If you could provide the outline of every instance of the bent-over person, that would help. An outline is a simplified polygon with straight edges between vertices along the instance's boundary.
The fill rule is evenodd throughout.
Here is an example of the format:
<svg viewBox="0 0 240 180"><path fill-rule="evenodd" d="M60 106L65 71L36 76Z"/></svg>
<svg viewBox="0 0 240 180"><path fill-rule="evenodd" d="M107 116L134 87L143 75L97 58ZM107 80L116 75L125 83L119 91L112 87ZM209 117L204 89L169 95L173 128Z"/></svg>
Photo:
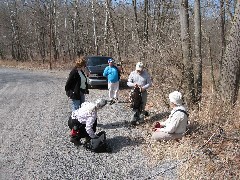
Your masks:
<svg viewBox="0 0 240 180"><path fill-rule="evenodd" d="M69 118L68 123L68 125L71 131L71 137L70 141L77 145L77 144L81 144L80 140L81 138L85 138L85 142L92 138L97 138L97 135L95 134L97 125L97 110L101 109L102 107L106 105L107 101L103 99L99 99L94 103L88 102L84 102L80 108L72 112L72 114Z"/></svg>

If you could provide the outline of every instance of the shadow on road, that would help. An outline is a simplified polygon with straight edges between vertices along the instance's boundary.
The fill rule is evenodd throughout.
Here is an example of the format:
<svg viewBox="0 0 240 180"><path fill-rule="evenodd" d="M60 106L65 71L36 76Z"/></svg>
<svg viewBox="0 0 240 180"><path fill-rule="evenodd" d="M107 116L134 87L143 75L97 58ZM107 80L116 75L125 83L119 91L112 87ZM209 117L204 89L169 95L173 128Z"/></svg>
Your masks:
<svg viewBox="0 0 240 180"><path fill-rule="evenodd" d="M138 138L132 139L128 137L120 136L115 136L115 137L108 139L107 137L107 142L110 147L111 147L112 151L112 153L116 153L122 149L123 147L132 146L137 146L146 142L145 141L143 138Z"/></svg>
<svg viewBox="0 0 240 180"><path fill-rule="evenodd" d="M113 129L120 128L128 126L129 125L125 122L112 122L114 123L102 124L98 123L98 125L97 126L102 128L105 129Z"/></svg>

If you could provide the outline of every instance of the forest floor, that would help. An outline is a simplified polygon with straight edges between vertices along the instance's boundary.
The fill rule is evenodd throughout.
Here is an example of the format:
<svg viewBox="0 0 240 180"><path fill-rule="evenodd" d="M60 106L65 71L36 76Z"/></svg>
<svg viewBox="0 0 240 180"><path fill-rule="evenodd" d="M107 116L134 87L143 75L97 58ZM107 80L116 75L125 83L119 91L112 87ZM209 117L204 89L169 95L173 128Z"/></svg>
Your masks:
<svg viewBox="0 0 240 180"><path fill-rule="evenodd" d="M145 119L145 123L138 127L146 131L145 138L145 146L144 151L152 160L152 162L170 159L175 159L178 163L173 165L163 171L169 171L172 169L178 169L178 175L179 179L202 179L239 179L240 177L239 171L240 167L240 125L239 121L240 117L240 107L239 102L233 107L228 108L228 107L215 106L215 102L213 96L204 96L202 104L198 105L202 107L200 111L194 110L189 111L190 115L191 129L183 139L179 141L175 141L151 143L150 137L152 127L155 121L160 121L166 119L166 112L170 111L161 96L156 96L156 88L149 89L149 97L146 109L150 112L150 116ZM25 63L13 61L0 61L0 66L5 67L12 67L20 69L40 69L45 71L49 71L49 64L35 63ZM64 65L58 64L53 64L53 71L64 74L68 74L72 66L71 64ZM124 101L128 101L129 88L121 88L120 93L120 97ZM130 73L130 69L126 69L125 73L122 75L123 83L125 83L128 75ZM208 88L204 93L210 94ZM127 102L125 106L129 105ZM165 172L159 172L160 174Z"/></svg>

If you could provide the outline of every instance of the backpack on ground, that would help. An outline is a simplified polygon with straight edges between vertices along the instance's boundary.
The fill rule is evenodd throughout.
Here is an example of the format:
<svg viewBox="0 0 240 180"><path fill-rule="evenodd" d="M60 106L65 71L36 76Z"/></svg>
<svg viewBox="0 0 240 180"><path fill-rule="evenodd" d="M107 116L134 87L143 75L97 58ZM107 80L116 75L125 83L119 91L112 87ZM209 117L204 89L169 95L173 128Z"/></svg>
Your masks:
<svg viewBox="0 0 240 180"><path fill-rule="evenodd" d="M90 139L90 141L85 144L86 149L87 149L93 152L100 153L107 152L111 152L111 150L108 146L106 140L106 132L104 131L102 131L97 134L98 137L96 138Z"/></svg>

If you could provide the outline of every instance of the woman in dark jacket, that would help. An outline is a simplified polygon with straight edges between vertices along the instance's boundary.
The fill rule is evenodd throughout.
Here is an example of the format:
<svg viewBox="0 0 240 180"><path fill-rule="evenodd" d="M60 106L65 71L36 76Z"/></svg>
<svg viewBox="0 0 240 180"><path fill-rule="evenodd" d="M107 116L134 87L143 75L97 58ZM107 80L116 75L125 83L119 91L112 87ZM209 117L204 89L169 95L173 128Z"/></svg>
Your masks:
<svg viewBox="0 0 240 180"><path fill-rule="evenodd" d="M85 62L84 58L80 58L76 61L76 65L75 66L70 73L67 81L65 86L65 90L67 95L72 101L72 111L77 110L85 100L85 94L87 94L89 93L87 81L87 78L84 72L85 70L86 64L86 60Z"/></svg>

